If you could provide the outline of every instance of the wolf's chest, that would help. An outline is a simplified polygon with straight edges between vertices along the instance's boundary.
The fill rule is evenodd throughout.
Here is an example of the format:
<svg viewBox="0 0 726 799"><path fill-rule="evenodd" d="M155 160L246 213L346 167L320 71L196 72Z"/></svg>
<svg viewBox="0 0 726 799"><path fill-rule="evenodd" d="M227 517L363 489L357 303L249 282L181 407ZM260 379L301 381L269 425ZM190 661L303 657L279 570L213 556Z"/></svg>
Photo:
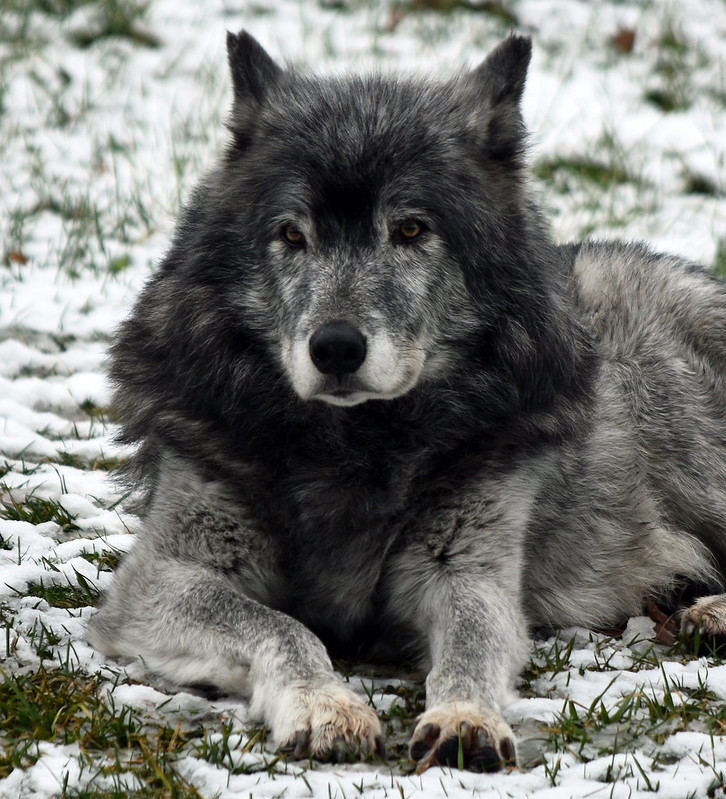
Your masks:
<svg viewBox="0 0 726 799"><path fill-rule="evenodd" d="M312 627L324 626L336 634L352 629L375 616L380 605L380 586L389 553L397 545L403 520L412 503L413 476L417 459L411 456L383 457L382 444L368 449L361 446L323 446L308 439L306 448L298 444L292 456L279 463L269 487L278 500L267 522L267 532L274 539L281 584L280 608Z"/></svg>
<svg viewBox="0 0 726 799"><path fill-rule="evenodd" d="M374 500L366 491L345 491L335 483L328 491L317 492L305 502L297 504L287 521L287 532L278 542L278 566L283 579L282 605L287 612L312 626L322 625L334 632L348 630L366 621L375 614L381 578L385 570L388 553L397 540L398 515L389 508L385 496L378 495Z"/></svg>

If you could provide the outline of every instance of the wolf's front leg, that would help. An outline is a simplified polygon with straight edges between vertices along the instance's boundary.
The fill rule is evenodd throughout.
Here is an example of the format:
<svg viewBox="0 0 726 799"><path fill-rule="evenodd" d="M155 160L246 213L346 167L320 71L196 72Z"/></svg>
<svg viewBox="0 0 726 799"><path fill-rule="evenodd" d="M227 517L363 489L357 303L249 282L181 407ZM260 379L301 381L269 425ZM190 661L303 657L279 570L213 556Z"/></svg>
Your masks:
<svg viewBox="0 0 726 799"><path fill-rule="evenodd" d="M499 713L512 699L514 682L528 654L528 641L520 594L522 516L517 510L483 502L468 507L469 517L455 511L449 518L438 516L431 532L420 536L399 557L393 579L392 610L406 608L412 622L428 645L431 666L426 682L426 710L418 719L409 750L422 769L435 764L489 772L517 762L514 735Z"/></svg>
<svg viewBox="0 0 726 799"><path fill-rule="evenodd" d="M423 768L436 764L482 771L489 771L516 764L516 746L513 732L500 716L501 709L511 700L513 683L527 652L527 644L522 617L508 592L495 584L453 579L430 599L437 605L428 607L430 648L432 666L426 680L426 710L418 720L411 743L411 756Z"/></svg>
<svg viewBox="0 0 726 799"><path fill-rule="evenodd" d="M140 544L122 565L112 591L89 625L89 639L96 648L108 655L140 656L150 669L180 684L209 683L229 692L251 695L251 714L268 724L278 748L294 748L295 756L325 756L340 747L370 753L382 750L381 725L374 711L353 694L335 674L323 644L301 623L244 595L224 575L208 567L172 560Z"/></svg>

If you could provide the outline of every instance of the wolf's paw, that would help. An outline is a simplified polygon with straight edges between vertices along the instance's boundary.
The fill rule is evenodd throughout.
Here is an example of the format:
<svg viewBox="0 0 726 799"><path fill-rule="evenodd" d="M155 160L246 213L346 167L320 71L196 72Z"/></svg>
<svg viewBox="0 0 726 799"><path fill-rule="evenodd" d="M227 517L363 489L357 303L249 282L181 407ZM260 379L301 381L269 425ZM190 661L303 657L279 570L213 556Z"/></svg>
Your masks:
<svg viewBox="0 0 726 799"><path fill-rule="evenodd" d="M410 757L418 762L419 772L435 765L489 772L516 765L516 748L514 736L508 725L492 710L471 702L447 702L433 707L422 714L417 723L410 746Z"/></svg>
<svg viewBox="0 0 726 799"><path fill-rule="evenodd" d="M281 749L291 750L296 759L310 756L320 759L344 760L351 756L385 754L381 723L375 711L363 702L344 685L331 684L322 686L300 686L289 696L284 719L273 727L276 742Z"/></svg>
<svg viewBox="0 0 726 799"><path fill-rule="evenodd" d="M681 633L685 636L692 637L697 631L702 635L712 637L726 635L726 594L701 597L689 608L684 611L681 620Z"/></svg>

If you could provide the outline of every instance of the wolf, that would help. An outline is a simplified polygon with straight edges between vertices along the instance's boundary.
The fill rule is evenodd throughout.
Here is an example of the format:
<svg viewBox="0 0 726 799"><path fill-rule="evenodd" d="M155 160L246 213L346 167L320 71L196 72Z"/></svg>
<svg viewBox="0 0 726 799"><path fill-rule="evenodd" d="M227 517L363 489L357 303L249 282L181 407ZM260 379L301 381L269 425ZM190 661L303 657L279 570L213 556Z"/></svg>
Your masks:
<svg viewBox="0 0 726 799"><path fill-rule="evenodd" d="M554 244L526 173L527 139L520 107L532 46L529 38L512 34L476 68L442 80L368 74L319 78L279 64L245 31L227 37L233 96L227 149L188 201L168 252L112 344L109 367L124 441L137 445L124 477L144 496L143 528L88 629L91 644L110 657L142 657L148 669L180 684L202 684L250 698L251 713L267 724L277 745L299 757L322 757L343 747L362 755L384 751L381 721L335 674L330 655L419 664L426 670L426 706L413 731L409 754L420 768L440 764L490 771L516 764L516 738L501 713L513 696L532 630L572 625L612 628L653 600L674 605L689 596L682 629L714 635L726 631L726 286L702 267L632 242Z"/></svg>

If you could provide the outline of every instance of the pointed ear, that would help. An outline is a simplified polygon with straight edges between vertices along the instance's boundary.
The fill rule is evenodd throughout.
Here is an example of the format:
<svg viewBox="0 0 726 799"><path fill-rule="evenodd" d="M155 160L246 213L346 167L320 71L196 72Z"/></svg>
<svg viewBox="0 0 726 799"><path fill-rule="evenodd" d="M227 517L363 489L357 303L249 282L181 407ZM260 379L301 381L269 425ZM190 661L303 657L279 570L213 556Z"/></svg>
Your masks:
<svg viewBox="0 0 726 799"><path fill-rule="evenodd" d="M246 150L253 136L256 118L260 108L271 87L277 83L284 71L270 57L261 45L247 31L241 31L237 34L227 32L227 52L234 93L234 98L230 118L226 125L233 135L232 147L228 152L231 158Z"/></svg>
<svg viewBox="0 0 726 799"><path fill-rule="evenodd" d="M475 108L471 122L480 152L487 162L511 169L521 168L526 142L526 133L520 109L520 104L532 51L531 38L513 34L486 57L483 62L468 77L468 85L473 93Z"/></svg>
<svg viewBox="0 0 726 799"><path fill-rule="evenodd" d="M530 37L518 35L512 35L494 49L474 71L472 76L474 81L486 95L493 108L505 102L515 105L519 105L526 80L527 71L532 52L532 43Z"/></svg>
<svg viewBox="0 0 726 799"><path fill-rule="evenodd" d="M227 46L228 62L231 74L236 102L248 104L252 101L258 104L262 102L270 85L275 83L283 71L270 57L261 45L250 34L243 30L236 34L227 32Z"/></svg>

